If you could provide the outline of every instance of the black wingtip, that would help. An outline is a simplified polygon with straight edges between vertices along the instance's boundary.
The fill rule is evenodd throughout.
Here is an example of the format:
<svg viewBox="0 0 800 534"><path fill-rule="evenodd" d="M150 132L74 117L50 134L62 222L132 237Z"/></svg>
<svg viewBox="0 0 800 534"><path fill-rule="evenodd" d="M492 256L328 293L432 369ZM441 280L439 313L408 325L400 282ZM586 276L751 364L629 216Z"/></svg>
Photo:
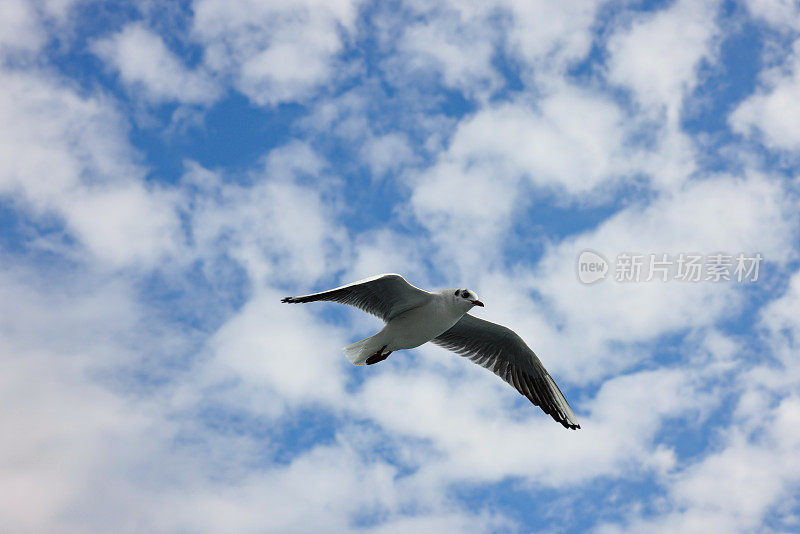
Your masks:
<svg viewBox="0 0 800 534"><path fill-rule="evenodd" d="M286 297L281 300L282 303L292 303L294 302L294 298L292 297Z"/></svg>
<svg viewBox="0 0 800 534"><path fill-rule="evenodd" d="M556 419L561 425L567 429L572 430L577 430L581 429L581 427L579 423L573 423L567 420L562 420Z"/></svg>

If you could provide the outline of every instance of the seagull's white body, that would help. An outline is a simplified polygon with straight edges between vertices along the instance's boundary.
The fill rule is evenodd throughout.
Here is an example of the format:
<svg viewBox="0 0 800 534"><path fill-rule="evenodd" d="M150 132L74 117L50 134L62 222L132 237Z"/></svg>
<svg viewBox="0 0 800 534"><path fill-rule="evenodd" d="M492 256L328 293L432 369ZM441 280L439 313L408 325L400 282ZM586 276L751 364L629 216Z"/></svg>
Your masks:
<svg viewBox="0 0 800 534"><path fill-rule="evenodd" d="M343 350L348 359L355 365L371 365L384 360L393 351L417 347L429 341L455 352L490 370L507 382L566 428L577 429L580 425L563 395L536 355L517 334L505 327L478 318L466 313L475 306L483 306L474 293L464 289L447 289L431 292L425 291L407 283L402 276L395 274L383 274L326 291L298 297L286 297L281 302L298 303L318 301L332 301L355 306L384 320L386 326L373 336L347 346Z"/></svg>
<svg viewBox="0 0 800 534"><path fill-rule="evenodd" d="M381 349L385 352L416 348L444 333L456 324L474 304L462 298L454 296L454 290L447 289L430 293L431 297L427 303L404 312L391 319L382 330L371 337L348 346L343 349L349 360L356 365L365 365L368 357Z"/></svg>

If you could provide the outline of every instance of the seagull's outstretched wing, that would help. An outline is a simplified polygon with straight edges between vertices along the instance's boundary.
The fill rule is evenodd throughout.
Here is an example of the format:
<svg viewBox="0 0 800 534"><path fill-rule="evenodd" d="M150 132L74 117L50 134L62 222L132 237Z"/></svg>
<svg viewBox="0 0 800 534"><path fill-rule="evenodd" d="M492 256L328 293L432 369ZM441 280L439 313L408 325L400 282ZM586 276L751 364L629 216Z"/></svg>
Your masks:
<svg viewBox="0 0 800 534"><path fill-rule="evenodd" d="M432 342L457 353L490 370L514 387L523 395L566 428L575 429L581 428L577 419L563 395L536 355L516 333L506 327L466 314L450 329L432 340Z"/></svg>
<svg viewBox="0 0 800 534"><path fill-rule="evenodd" d="M286 303L303 303L317 301L333 301L354 306L364 311L377 316L387 322L402 313L425 304L432 298L432 294L410 284L401 276L397 274L382 274L330 290L298 297L287 297L281 300Z"/></svg>

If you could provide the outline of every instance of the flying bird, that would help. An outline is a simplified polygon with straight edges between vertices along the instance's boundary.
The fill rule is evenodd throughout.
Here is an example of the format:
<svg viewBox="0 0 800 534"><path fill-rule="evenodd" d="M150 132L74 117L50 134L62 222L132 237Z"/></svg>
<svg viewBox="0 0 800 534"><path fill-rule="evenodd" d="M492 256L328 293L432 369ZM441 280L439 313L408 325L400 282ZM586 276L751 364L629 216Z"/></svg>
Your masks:
<svg viewBox="0 0 800 534"><path fill-rule="evenodd" d="M302 296L282 298L283 303L304 303L318 301L332 301L353 306L381 318L387 325L375 335L342 348L346 356L354 365L372 365L384 360L394 351L415 348L429 341L446 349L453 351L490 370L511 385L521 394L566 428L579 429L580 425L564 396L537 356L515 332L501 325L487 321L466 313L475 306L484 306L475 293L467 289L445 289L428 292L411 285L399 274L382 274L329 290Z"/></svg>

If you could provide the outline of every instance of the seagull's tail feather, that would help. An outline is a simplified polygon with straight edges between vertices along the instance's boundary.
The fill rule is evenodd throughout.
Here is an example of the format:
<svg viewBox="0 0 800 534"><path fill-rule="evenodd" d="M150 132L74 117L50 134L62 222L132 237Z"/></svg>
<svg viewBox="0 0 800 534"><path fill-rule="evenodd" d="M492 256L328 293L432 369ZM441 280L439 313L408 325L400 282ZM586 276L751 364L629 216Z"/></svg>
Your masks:
<svg viewBox="0 0 800 534"><path fill-rule="evenodd" d="M379 344L376 339L377 335L376 335L351 344L342 349L345 355L350 362L357 366L366 365L366 361L369 357L377 352L383 345Z"/></svg>

